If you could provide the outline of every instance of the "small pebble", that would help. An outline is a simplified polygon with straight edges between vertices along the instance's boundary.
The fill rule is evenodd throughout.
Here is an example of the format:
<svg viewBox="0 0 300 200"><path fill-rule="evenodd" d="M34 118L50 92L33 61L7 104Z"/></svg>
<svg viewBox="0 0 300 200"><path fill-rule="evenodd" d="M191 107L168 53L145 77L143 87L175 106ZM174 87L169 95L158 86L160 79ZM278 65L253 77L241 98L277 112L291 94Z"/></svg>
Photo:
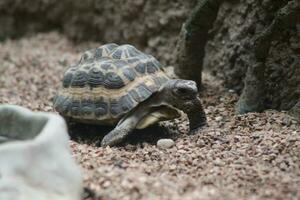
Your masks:
<svg viewBox="0 0 300 200"><path fill-rule="evenodd" d="M282 124L286 126L290 126L292 122L291 118L287 116L285 116L282 120Z"/></svg>
<svg viewBox="0 0 300 200"><path fill-rule="evenodd" d="M218 121L218 122L223 120L223 117L222 116L218 116L214 119L217 121Z"/></svg>
<svg viewBox="0 0 300 200"><path fill-rule="evenodd" d="M173 145L174 147L175 142L171 139L161 139L157 141L157 147L163 149L167 149L172 147Z"/></svg>

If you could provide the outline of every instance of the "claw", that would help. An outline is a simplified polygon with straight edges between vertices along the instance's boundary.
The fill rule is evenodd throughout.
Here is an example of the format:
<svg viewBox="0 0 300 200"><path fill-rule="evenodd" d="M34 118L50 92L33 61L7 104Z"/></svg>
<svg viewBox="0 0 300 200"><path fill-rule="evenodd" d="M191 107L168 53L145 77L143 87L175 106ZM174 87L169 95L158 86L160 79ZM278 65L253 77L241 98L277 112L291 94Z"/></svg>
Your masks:
<svg viewBox="0 0 300 200"><path fill-rule="evenodd" d="M206 124L205 124L201 126L190 130L190 134L192 134L192 135L200 133L203 128Z"/></svg>

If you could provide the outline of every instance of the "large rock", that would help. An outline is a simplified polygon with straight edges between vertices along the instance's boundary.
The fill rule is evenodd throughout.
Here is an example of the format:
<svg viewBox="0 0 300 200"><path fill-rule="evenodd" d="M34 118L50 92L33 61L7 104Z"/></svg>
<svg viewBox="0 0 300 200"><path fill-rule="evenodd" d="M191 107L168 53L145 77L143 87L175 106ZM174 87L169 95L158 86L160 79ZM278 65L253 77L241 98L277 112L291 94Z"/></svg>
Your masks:
<svg viewBox="0 0 300 200"><path fill-rule="evenodd" d="M0 108L0 199L6 200L10 199L19 200L77 200L81 199L82 187L82 179L80 171L76 165L70 153L70 149L68 143L68 136L65 121L59 116L53 114L41 113L34 113L22 107L10 105L2 105Z"/></svg>

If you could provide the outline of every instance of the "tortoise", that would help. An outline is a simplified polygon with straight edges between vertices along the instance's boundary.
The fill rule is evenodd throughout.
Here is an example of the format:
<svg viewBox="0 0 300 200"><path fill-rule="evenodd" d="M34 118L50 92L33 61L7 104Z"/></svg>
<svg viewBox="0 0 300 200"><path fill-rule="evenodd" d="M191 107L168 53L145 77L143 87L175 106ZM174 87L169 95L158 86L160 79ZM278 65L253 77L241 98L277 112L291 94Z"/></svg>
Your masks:
<svg viewBox="0 0 300 200"><path fill-rule="evenodd" d="M195 131L206 123L206 117L202 105L198 96L198 90L194 81L178 79L172 79L167 76L161 64L152 56L141 52L133 46L128 44L118 45L113 42L85 52L77 63L69 67L64 74L62 83L62 87L54 99L54 109L63 116L75 122L115 126L101 141L102 146L112 146L121 142L135 129L142 129L161 121L173 119L179 117L181 111L185 112L188 117L190 125L190 131Z"/></svg>

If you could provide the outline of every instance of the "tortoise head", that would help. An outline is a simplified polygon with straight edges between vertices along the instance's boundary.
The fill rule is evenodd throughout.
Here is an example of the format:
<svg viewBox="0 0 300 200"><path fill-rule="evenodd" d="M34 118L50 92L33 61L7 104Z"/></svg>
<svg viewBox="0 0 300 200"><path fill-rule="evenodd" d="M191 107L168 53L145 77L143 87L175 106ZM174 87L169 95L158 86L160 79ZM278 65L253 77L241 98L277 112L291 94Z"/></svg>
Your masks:
<svg viewBox="0 0 300 200"><path fill-rule="evenodd" d="M206 124L206 116L204 111L200 100L198 96L198 90L197 86L195 82L190 80L176 79L171 79L164 84L160 90L160 98L162 98L165 103L185 112L188 116L190 124L190 130L193 131L197 129Z"/></svg>

